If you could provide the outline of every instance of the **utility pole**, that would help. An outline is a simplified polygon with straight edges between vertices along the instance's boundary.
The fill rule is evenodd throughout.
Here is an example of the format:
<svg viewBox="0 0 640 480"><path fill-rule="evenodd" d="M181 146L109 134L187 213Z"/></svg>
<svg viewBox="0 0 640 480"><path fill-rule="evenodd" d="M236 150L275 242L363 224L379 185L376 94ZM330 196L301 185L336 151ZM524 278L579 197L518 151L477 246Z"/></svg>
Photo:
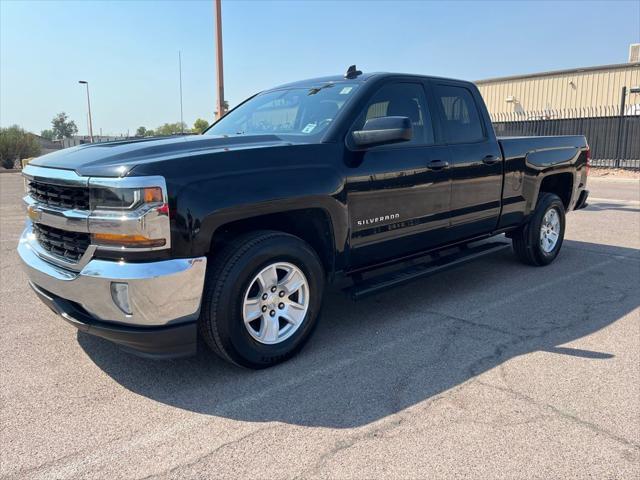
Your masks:
<svg viewBox="0 0 640 480"><path fill-rule="evenodd" d="M92 119L91 114L90 101L89 90L89 86L88 81L84 81L82 80L77 83L83 84L86 86L87 100L88 106L89 128L89 130L90 142L93 143Z"/></svg>
<svg viewBox="0 0 640 480"><path fill-rule="evenodd" d="M183 106L182 85L181 62L181 51L179 51L179 78L180 100L180 116L181 128L181 132L184 136L184 131L183 110Z"/></svg>
<svg viewBox="0 0 640 480"><path fill-rule="evenodd" d="M217 84L217 106L216 119L220 118L225 114L224 101L223 55L222 38L222 29L221 6L221 0L214 0L214 8L216 28L216 62Z"/></svg>

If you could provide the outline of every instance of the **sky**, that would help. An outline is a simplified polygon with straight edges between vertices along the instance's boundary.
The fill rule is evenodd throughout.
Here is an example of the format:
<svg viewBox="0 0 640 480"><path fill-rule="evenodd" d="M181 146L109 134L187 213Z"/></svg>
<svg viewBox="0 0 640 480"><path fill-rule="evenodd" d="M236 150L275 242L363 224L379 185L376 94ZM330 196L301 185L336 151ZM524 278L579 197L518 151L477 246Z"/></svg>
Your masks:
<svg viewBox="0 0 640 480"><path fill-rule="evenodd" d="M640 42L640 1L439 1L268 1L222 0L225 96L231 107L258 91L295 80L342 73L354 62L362 71L391 71L443 76L472 80L552 70L627 62L629 44ZM87 109L85 89L77 80L89 80L94 134L133 134L138 126L153 128L164 123L180 121L178 51L182 56L184 119L190 126L198 117L212 121L216 99L213 0L191 1L34 1L0 0L0 126L16 124L36 133L49 127L54 115L64 110L77 124L80 134L87 134Z"/></svg>

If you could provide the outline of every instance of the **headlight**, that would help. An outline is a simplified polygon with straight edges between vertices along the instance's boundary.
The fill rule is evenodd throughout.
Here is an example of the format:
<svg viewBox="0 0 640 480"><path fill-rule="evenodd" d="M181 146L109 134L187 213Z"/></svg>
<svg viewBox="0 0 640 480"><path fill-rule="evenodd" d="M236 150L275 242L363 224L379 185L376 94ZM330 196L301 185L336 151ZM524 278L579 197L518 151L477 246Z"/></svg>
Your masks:
<svg viewBox="0 0 640 480"><path fill-rule="evenodd" d="M116 179L89 179L91 213L89 217L89 230L94 244L112 250L150 250L170 247L170 230L169 211L166 185L163 177L128 177Z"/></svg>
<svg viewBox="0 0 640 480"><path fill-rule="evenodd" d="M117 188L100 187L96 188L92 188L90 192L90 203L92 211L99 210L130 210L136 207L140 202L140 189L127 188Z"/></svg>
<svg viewBox="0 0 640 480"><path fill-rule="evenodd" d="M164 204L162 187L130 188L120 188L98 187L91 189L90 197L91 211L100 210L133 210L145 204Z"/></svg>

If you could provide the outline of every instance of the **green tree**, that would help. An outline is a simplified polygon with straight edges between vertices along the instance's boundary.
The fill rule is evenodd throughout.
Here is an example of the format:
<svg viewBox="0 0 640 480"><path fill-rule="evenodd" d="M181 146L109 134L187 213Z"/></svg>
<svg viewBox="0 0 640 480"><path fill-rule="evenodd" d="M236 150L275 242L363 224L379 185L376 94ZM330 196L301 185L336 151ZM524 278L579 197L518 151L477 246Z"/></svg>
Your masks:
<svg viewBox="0 0 640 480"><path fill-rule="evenodd" d="M154 130L150 129L148 130L146 130L145 136L150 137L155 136L156 134Z"/></svg>
<svg viewBox="0 0 640 480"><path fill-rule="evenodd" d="M34 135L26 132L16 124L7 128L0 128L0 164L5 168L13 168L16 162L25 158L29 158L40 154L40 145Z"/></svg>
<svg viewBox="0 0 640 480"><path fill-rule="evenodd" d="M54 134L53 130L49 129L45 129L47 130L42 130L40 136L46 139L51 141L54 140Z"/></svg>
<svg viewBox="0 0 640 480"><path fill-rule="evenodd" d="M146 127L142 126L141 126L137 128L135 136L138 137L142 137L147 136L147 131Z"/></svg>
<svg viewBox="0 0 640 480"><path fill-rule="evenodd" d="M78 131L77 127L74 121L69 119L68 115L64 111L55 116L52 120L52 128L55 138L59 139L71 137L77 133Z"/></svg>
<svg viewBox="0 0 640 480"><path fill-rule="evenodd" d="M208 121L204 119L198 118L194 123L192 131L198 134L202 134L209 126L209 125Z"/></svg>
<svg viewBox="0 0 640 480"><path fill-rule="evenodd" d="M158 127L155 131L155 135L159 136L163 136L176 135L180 134L183 132L188 132L189 130L186 124L179 122L174 123L166 123Z"/></svg>

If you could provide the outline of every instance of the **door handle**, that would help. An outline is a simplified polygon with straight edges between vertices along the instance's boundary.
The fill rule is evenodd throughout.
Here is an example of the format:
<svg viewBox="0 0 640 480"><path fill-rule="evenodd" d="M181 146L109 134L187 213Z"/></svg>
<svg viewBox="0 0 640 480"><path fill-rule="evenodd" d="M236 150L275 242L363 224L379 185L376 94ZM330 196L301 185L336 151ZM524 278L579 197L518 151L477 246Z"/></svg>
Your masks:
<svg viewBox="0 0 640 480"><path fill-rule="evenodd" d="M427 167L432 170L441 170L447 168L449 165L449 163L445 161L441 160L434 160L429 163Z"/></svg>
<svg viewBox="0 0 640 480"><path fill-rule="evenodd" d="M484 157L482 161L483 163L488 165L492 165L501 161L501 157L494 155L488 155Z"/></svg>

